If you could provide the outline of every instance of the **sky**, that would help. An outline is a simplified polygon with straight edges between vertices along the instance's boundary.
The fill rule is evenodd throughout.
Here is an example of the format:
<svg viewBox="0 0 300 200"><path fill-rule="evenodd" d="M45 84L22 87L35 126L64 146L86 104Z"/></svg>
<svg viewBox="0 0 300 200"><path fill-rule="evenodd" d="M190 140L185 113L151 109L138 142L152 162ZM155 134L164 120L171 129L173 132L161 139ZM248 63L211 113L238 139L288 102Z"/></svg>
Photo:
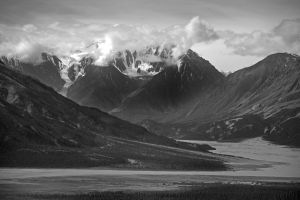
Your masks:
<svg viewBox="0 0 300 200"><path fill-rule="evenodd" d="M175 45L174 50L176 57L190 47L213 64L220 70L228 72L249 66L270 54L278 52L286 52L300 54L300 0L294 0L153 0L46 0L0 0L0 54L7 55L19 54L23 59L36 59L36 55L41 51L50 50L58 54L67 54L90 43L102 41L103 45L101 51L95 53L101 62L113 50L118 50L124 48L140 48L144 45L158 44Z"/></svg>

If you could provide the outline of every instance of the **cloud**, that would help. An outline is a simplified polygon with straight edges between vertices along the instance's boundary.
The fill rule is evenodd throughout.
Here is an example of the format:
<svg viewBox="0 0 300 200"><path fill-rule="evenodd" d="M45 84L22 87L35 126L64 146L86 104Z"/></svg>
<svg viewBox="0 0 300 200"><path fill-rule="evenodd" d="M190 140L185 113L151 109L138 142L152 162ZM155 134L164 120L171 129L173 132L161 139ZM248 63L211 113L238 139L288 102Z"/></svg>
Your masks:
<svg viewBox="0 0 300 200"><path fill-rule="evenodd" d="M149 26L138 26L119 24L72 24L72 25L55 22L45 27L38 27L32 24L28 24L23 26L18 26L0 25L0 55L15 56L26 61L38 58L41 52L47 52L55 54L59 56L69 55L78 50L85 51L94 56L98 64L102 64L109 59L113 52L125 50L140 50L150 46L160 46L163 48L172 48L174 57L181 55L195 43L204 43L219 39L215 30L205 22L200 20L199 17L195 17L185 25L178 25L161 29L154 28ZM98 48L87 48L91 44L97 44ZM148 59L154 60L158 58L152 57Z"/></svg>
<svg viewBox="0 0 300 200"><path fill-rule="evenodd" d="M33 32L37 30L37 27L32 24L28 24L24 25L22 29L26 32Z"/></svg>
<svg viewBox="0 0 300 200"><path fill-rule="evenodd" d="M185 30L187 35L187 40L189 40L191 44L194 44L199 42L203 42L212 41L218 39L219 37L215 30L206 22L202 20L201 21L199 17L193 17L190 22L185 26Z"/></svg>
<svg viewBox="0 0 300 200"><path fill-rule="evenodd" d="M268 32L256 31L249 33L235 33L231 31L226 31L219 33L225 39L225 43L228 47L232 49L235 54L245 56L249 55L254 56L265 56L272 53L281 52L288 52L298 54L300 54L300 19L287 19L289 20L284 20L278 25L269 31Z"/></svg>
<svg viewBox="0 0 300 200"><path fill-rule="evenodd" d="M300 41L300 18L298 19L288 19L284 20L277 26L273 29L274 34L275 34L282 37L284 41L290 44L296 43Z"/></svg>
<svg viewBox="0 0 300 200"><path fill-rule="evenodd" d="M223 43L225 48L233 54L243 56L265 56L271 53L280 52L287 52L300 54L300 19L294 19L284 20L272 29L266 32L260 31L256 31L249 33L238 33L229 30L221 31L216 30L210 25L198 17L194 17L184 25L176 25L160 29L145 25L141 26L118 24L106 24L86 23L66 24L59 22L55 22L46 26L39 26L31 24L26 24L21 26L0 24L0 55L15 56L24 61L33 62L39 62L41 52L46 52L61 56L68 56L72 55L76 52L81 51L81 55L89 54L95 58L97 64L103 65L110 59L114 52L126 50L125 49L138 51L150 46L158 46L172 50L172 55L176 58L192 47L196 44L206 46L213 45L214 42L219 41ZM145 59L158 61L160 58L151 56Z"/></svg>
<svg viewBox="0 0 300 200"><path fill-rule="evenodd" d="M204 43L212 41L217 40L219 37L216 31L206 22L202 20L197 16L197 17L192 18L188 24L183 28L179 27L174 27L176 28L172 31L175 35L173 39L170 43L177 41L176 45L173 49L173 53L174 57L178 57L179 56L184 52L189 49L195 44L204 42ZM178 38L176 37L179 36Z"/></svg>

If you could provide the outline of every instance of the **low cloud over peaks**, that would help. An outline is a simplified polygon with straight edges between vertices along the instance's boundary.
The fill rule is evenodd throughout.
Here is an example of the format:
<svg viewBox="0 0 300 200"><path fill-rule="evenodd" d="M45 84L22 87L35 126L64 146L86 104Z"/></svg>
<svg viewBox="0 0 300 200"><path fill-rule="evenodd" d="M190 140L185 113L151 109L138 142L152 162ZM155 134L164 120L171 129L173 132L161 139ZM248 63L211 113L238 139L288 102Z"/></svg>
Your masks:
<svg viewBox="0 0 300 200"><path fill-rule="evenodd" d="M58 55L69 55L76 50L85 51L96 58L98 64L104 63L111 53L127 49L132 50L141 50L146 47L151 46L159 46L163 48L172 48L173 56L176 57L184 53L196 43L203 43L212 41L218 39L216 31L205 22L200 20L199 17L195 17L185 25L178 25L162 29L158 29L144 25L144 26L123 25L116 24L112 25L82 24L67 25L56 22L45 27L37 27L31 24L20 26L13 26L1 25L1 29L0 54L8 56L16 56L22 60L27 61L31 61L39 56L41 52L49 52ZM99 48L86 48L93 43L97 43Z"/></svg>
<svg viewBox="0 0 300 200"><path fill-rule="evenodd" d="M185 24L176 25L160 29L145 25L105 24L90 24L86 23L66 24L55 22L46 26L39 26L32 24L26 24L21 26L0 24L0 55L4 55L10 57L15 56L24 61L33 62L40 62L40 53L45 52L54 54L58 56L69 56L79 51L84 55L88 54L96 59L96 63L103 66L111 57L114 52L126 50L125 49L138 51L150 46L159 46L163 48L171 49L174 58L178 57L197 44L196 46L213 46L221 41L227 54L231 54L245 56L266 56L271 53L280 52L287 52L300 54L300 19L296 19L284 20L272 29L268 31L256 31L249 33L237 33L231 30L217 30L212 26L198 17L194 17ZM90 48L91 44L96 44L97 48ZM152 57L148 59L154 60L159 58Z"/></svg>
<svg viewBox="0 0 300 200"><path fill-rule="evenodd" d="M255 31L251 33L235 33L231 31L227 31L222 33L223 38L225 39L225 45L232 49L234 53L240 55L245 56L249 55L256 56L265 56L272 53L281 52L288 52L298 54L300 54L300 19L287 19L289 20L284 20L278 25L269 31L267 32L259 31Z"/></svg>
<svg viewBox="0 0 300 200"><path fill-rule="evenodd" d="M285 42L287 42L291 44L296 43L300 41L300 17L299 19L295 19L291 20L291 19L284 20L277 26L273 29L273 32L279 36L281 36Z"/></svg>

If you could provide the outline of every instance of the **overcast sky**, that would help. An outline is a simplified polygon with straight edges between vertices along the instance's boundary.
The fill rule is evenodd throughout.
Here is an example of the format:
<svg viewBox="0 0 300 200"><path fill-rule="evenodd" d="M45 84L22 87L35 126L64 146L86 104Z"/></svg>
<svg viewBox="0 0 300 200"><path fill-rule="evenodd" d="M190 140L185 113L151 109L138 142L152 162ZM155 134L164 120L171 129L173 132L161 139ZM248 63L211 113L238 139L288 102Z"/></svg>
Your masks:
<svg viewBox="0 0 300 200"><path fill-rule="evenodd" d="M34 42L43 44L42 37L52 37L52 42L48 38L47 45L54 41L60 36L69 38L68 34L72 35L72 42L70 39L70 46L79 41L78 39L87 40L84 36L89 36L91 41L99 32L99 38L106 30L108 25L124 24L128 34L128 27L138 27L145 26L153 31L145 33L144 29L142 36L151 36L151 34L160 34L160 31L156 32L151 29L163 30L176 25L182 26L182 31L174 30L180 33L176 38L184 37L189 43L194 41L192 48L205 58L209 60L219 69L226 71L232 71L252 64L271 53L286 51L300 54L300 0L150 0L34 0L0 0L0 46L0 53L9 48L14 49L8 46L22 41L24 46L24 39L30 43ZM91 30L93 35L81 29ZM10 42L12 36L14 36L14 43ZM74 39L77 32L81 35ZM122 32L124 28L119 28L118 32ZM171 33L173 39L174 28ZM201 34L199 37L192 34ZM185 42L185 47L189 47Z"/></svg>

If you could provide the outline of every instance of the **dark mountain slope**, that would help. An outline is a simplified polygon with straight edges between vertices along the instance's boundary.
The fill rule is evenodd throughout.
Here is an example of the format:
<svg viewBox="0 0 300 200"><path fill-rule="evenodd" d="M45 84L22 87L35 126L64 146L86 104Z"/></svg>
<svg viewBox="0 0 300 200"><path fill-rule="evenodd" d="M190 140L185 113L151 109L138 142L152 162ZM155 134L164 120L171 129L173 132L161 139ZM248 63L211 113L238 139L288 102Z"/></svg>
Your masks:
<svg viewBox="0 0 300 200"><path fill-rule="evenodd" d="M0 65L0 166L54 167L75 167L98 166L132 167L141 168L176 168L181 169L187 167L187 169L219 169L224 168L224 165L210 154L184 150L185 149L192 149L196 150L196 148L179 143L173 140L150 133L143 128L124 121L93 108L82 107L58 94L52 89L29 77L25 76L2 65Z"/></svg>
<svg viewBox="0 0 300 200"><path fill-rule="evenodd" d="M299 145L300 144L298 119L299 121L300 99L300 89L299 85L300 69L300 58L294 55L283 53L271 55L254 65L248 68L242 69L228 76L223 83L208 91L204 94L200 94L196 99L188 102L180 109L176 110L168 115L163 115L170 122L165 125L173 130L173 136L191 139L204 139L221 140L261 136L279 143ZM151 126L151 122L147 121L143 124L147 127ZM157 130L163 130L157 123L155 126ZM162 133L161 131L156 133Z"/></svg>
<svg viewBox="0 0 300 200"><path fill-rule="evenodd" d="M105 111L108 111L120 105L123 99L131 92L138 88L140 82L136 79L132 79L127 76L123 74L117 69L113 66L109 66L103 67L92 65L88 65L85 69L85 76L79 77L75 83L68 89L67 96L78 103L84 105L95 107Z"/></svg>
<svg viewBox="0 0 300 200"><path fill-rule="evenodd" d="M219 85L207 94L198 96L197 101L192 102L185 117L181 120L190 121L209 121L238 115L251 114L255 114L262 115L266 118L276 113L275 107L279 107L284 104L285 99L289 99L288 102L292 104L290 96L291 94L296 101L298 90L296 85L299 80L299 58L289 54L274 54L259 62L251 67L242 69L229 75L221 85ZM215 114L209 117L211 113Z"/></svg>
<svg viewBox="0 0 300 200"><path fill-rule="evenodd" d="M78 103L84 105L96 107L105 111L109 111L120 106L123 100L131 93L139 88L150 80L154 74L159 72L163 68L165 68L166 64L162 59L167 59L163 56L167 56L165 51L159 52L158 47L154 48L147 48L140 52L127 50L114 53L111 59L106 66L95 66L93 58L84 58L79 62L81 62L80 66L71 66L69 69L69 78L74 81L76 74L76 68L80 67L84 72L84 76L80 76L68 90L67 96ZM150 59L149 56L158 60L155 61L144 61Z"/></svg>
<svg viewBox="0 0 300 200"><path fill-rule="evenodd" d="M38 64L37 64L22 62L18 60L13 58L1 57L2 62L8 66L9 66L14 69L16 69L22 72L27 75L31 76L39 80L43 83L53 88L57 91L60 91L63 87L65 83L65 81L61 78L60 73L62 65L62 63L59 59L58 57L50 55L46 53L41 53L41 60L43 61Z"/></svg>
<svg viewBox="0 0 300 200"><path fill-rule="evenodd" d="M130 120L136 122L144 119L148 119L149 114L153 116L157 115L161 116L161 113L172 112L176 109L200 94L206 94L204 93L222 82L224 78L222 74L215 69L209 62L200 57L190 49L186 54L180 57L178 62L178 66L170 66L165 68L142 87L130 94L119 108L113 110L112 113L123 118L128 119L125 117L130 116Z"/></svg>
<svg viewBox="0 0 300 200"><path fill-rule="evenodd" d="M298 56L282 53L271 55L251 67L240 70L234 73L229 76L226 91L230 91L228 96L233 96L231 102L239 102L237 109L240 113L246 112L257 113L263 113L265 117L269 117L275 114L276 110L276 107L280 107L286 102L291 102L293 100L299 100L295 94L299 93L299 85L297 85L300 79L300 59ZM294 96L294 99L289 97Z"/></svg>

